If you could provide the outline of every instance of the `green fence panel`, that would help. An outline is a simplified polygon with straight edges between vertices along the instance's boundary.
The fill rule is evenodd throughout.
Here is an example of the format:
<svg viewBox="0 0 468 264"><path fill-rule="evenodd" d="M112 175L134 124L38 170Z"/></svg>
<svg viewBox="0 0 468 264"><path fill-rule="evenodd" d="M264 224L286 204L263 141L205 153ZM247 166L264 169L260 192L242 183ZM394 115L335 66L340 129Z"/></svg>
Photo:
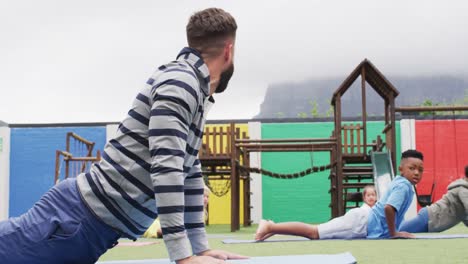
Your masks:
<svg viewBox="0 0 468 264"><path fill-rule="evenodd" d="M313 223L318 223L327 221L331 218L330 203L330 196L329 192L330 186L329 176L330 170L311 174L301 178L293 179L277 179L266 176L263 176L262 183L262 196L263 218L281 222L286 221L299 221ZM314 166L326 165L330 163L330 157L328 152L314 152L263 152L261 155L263 169L279 173L292 173L302 171ZM268 123L262 124L262 139L307 138L329 138L334 128L333 122L317 122L315 123ZM367 138L369 143L379 135L384 127L383 121L371 121L367 123ZM397 153L399 153L400 132L399 121L396 126L397 130ZM345 122L348 123L357 123L355 122Z"/></svg>

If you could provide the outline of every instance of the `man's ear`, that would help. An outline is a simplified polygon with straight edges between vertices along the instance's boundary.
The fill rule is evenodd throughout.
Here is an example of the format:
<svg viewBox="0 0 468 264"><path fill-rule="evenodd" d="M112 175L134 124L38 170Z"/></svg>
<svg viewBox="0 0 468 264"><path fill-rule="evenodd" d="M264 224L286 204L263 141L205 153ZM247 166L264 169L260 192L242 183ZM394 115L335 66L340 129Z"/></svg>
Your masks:
<svg viewBox="0 0 468 264"><path fill-rule="evenodd" d="M225 61L228 61L232 59L233 53L233 43L228 42L225 46L224 51L224 57Z"/></svg>

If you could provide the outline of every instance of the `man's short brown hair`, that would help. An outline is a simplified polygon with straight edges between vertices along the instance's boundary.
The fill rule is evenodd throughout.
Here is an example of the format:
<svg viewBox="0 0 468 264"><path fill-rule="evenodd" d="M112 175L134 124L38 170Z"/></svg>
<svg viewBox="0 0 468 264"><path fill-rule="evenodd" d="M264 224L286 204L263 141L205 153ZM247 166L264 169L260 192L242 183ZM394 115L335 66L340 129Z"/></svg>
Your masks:
<svg viewBox="0 0 468 264"><path fill-rule="evenodd" d="M234 39L236 34L237 26L235 19L227 12L219 8L210 8L197 12L191 16L186 27L188 46L208 55L217 55L216 53L221 52L226 40L230 38Z"/></svg>

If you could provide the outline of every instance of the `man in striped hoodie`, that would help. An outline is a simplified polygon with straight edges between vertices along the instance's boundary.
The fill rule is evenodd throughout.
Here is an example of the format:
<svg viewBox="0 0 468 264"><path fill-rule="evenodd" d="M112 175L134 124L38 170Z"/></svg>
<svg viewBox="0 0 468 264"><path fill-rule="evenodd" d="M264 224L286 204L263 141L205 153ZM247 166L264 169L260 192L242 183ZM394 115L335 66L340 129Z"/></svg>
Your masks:
<svg viewBox="0 0 468 264"><path fill-rule="evenodd" d="M206 114L214 101L211 95L225 90L234 70L233 59L237 25L235 19L222 9L210 8L191 15L186 29L188 44L178 55L176 60L159 67L136 97L125 119L120 123L116 136L105 145L103 157L99 163L92 166L89 172L61 182L49 191L24 215L0 223L0 258L3 263L94 263L108 249L116 245L119 238L123 237L135 240L142 235L155 219L159 217L170 259L179 263L223 263L227 259L243 258L242 256L219 250L211 250L208 245L204 224L203 195L204 187L198 153L201 144Z"/></svg>

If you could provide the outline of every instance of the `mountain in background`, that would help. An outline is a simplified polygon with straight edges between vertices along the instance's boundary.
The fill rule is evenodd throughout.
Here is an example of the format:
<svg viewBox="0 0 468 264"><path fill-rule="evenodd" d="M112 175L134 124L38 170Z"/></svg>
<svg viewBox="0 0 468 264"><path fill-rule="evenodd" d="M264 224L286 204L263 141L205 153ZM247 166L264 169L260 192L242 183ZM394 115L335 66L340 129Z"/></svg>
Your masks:
<svg viewBox="0 0 468 264"><path fill-rule="evenodd" d="M309 117L328 117L333 115L333 111L331 107L330 102L333 94L345 79L343 78L327 78L329 79L308 80L301 82L288 82L273 84L268 87L264 100L260 108L260 113L253 118L286 118ZM391 77L386 77L396 88L400 93L396 99L396 106L418 106L429 100L434 104L467 104L466 99L468 95L468 82L466 78L462 77L445 76L419 77ZM361 115L361 80L359 76L342 98L342 112L344 117L353 117ZM384 112L384 102L367 82L366 84L367 112L369 116L382 116Z"/></svg>

